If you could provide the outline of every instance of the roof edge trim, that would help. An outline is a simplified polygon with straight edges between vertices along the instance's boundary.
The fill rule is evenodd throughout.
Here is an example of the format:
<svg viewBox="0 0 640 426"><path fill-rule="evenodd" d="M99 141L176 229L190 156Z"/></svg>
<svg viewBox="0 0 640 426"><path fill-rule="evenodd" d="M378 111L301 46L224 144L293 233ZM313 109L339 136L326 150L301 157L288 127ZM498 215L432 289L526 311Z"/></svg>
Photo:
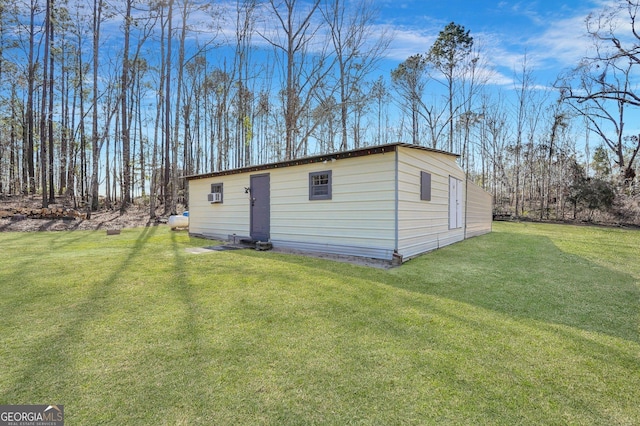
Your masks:
<svg viewBox="0 0 640 426"><path fill-rule="evenodd" d="M295 159L231 169L215 172L184 176L188 180L193 180L237 174L255 172L321 162L385 153L397 151L398 147L403 147L422 150L437 153L458 157L460 155L444 151L413 144L403 143L393 143L383 145L371 146L345 151L299 158Z"/></svg>

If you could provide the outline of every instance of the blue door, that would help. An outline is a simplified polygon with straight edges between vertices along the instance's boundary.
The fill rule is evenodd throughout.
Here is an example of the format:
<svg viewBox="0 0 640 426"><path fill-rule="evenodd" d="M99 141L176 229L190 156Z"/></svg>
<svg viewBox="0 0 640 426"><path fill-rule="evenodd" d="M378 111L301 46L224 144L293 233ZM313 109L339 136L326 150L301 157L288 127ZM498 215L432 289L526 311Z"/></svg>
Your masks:
<svg viewBox="0 0 640 426"><path fill-rule="evenodd" d="M250 236L253 241L268 241L270 237L270 174L250 175L250 192L251 196L250 213Z"/></svg>

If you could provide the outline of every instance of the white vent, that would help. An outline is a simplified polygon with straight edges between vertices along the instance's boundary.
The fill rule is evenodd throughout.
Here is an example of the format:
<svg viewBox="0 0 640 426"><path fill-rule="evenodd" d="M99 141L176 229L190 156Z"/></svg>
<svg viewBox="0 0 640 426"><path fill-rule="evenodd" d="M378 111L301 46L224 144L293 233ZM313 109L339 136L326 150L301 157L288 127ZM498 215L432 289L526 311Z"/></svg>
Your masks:
<svg viewBox="0 0 640 426"><path fill-rule="evenodd" d="M211 203L221 203L222 201L222 194L220 193L209 193L208 196L208 201Z"/></svg>

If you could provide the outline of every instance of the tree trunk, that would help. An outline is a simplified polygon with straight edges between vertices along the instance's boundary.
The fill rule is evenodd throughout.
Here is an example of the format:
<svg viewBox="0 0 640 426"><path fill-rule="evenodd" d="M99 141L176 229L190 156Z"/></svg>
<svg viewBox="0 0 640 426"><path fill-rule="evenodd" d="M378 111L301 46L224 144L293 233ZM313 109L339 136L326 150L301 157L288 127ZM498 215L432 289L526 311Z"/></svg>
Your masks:
<svg viewBox="0 0 640 426"><path fill-rule="evenodd" d="M11 124L10 139L11 143L10 166L10 173L9 177L10 179L9 194L18 194L20 191L20 187L18 184L17 168L18 156L18 148L16 124L18 119L15 104L17 100L15 85L12 85L11 96Z"/></svg>
<svg viewBox="0 0 640 426"><path fill-rule="evenodd" d="M100 29L102 18L103 0L94 0L93 5L93 44L92 48L93 60L93 75L92 124L92 155L91 194L89 206L87 213L89 219L92 211L96 211L99 206L98 169L100 153L99 145L98 122L99 118L98 111L98 101L99 97L98 80L100 37ZM82 91L79 99L82 104Z"/></svg>
<svg viewBox="0 0 640 426"><path fill-rule="evenodd" d="M150 203L149 207L150 213L150 218L156 218L156 204L159 194L159 190L162 191L162 187L158 185L158 150L158 142L161 125L162 111L164 103L164 90L158 90L153 142L153 149L151 171L150 194ZM165 81L165 74L167 64L165 60L165 43L160 43L160 62L161 66L159 78L159 86L162 87ZM160 10L161 28L161 34L160 39L164 41L165 33L164 8Z"/></svg>
<svg viewBox="0 0 640 426"><path fill-rule="evenodd" d="M49 11L49 20L50 22L48 26L49 32L47 36L49 37L49 59L50 63L48 88L49 92L48 97L47 124L47 136L49 148L48 151L48 170L49 188L48 203L55 203L54 175L55 177L54 163L54 135L53 122L54 102L53 98L54 94L53 88L54 82L54 56L52 50L54 46L54 27L53 22L54 4L54 0L50 0Z"/></svg>
<svg viewBox="0 0 640 426"><path fill-rule="evenodd" d="M40 121L40 163L41 167L40 172L42 192L42 208L48 207L47 172L47 161L48 157L47 152L47 145L48 141L46 136L48 132L48 107L47 100L49 93L48 88L49 82L48 77L50 41L49 36L51 21L51 4L52 0L46 0L44 39L45 37L43 60L43 70Z"/></svg>
<svg viewBox="0 0 640 426"><path fill-rule="evenodd" d="M61 112L61 135L59 155L60 164L59 171L59 182L58 195L63 196L68 191L67 184L68 154L69 155L68 141L69 129L69 82L68 73L64 73L64 69L67 67L66 48L66 44L62 42L62 55L61 55L63 62L62 66L63 72L60 79L61 85L61 104L60 108Z"/></svg>
<svg viewBox="0 0 640 426"><path fill-rule="evenodd" d="M130 69L129 50L130 30L132 19L131 13L132 7L132 0L127 0L126 5L125 25L123 47L123 59L121 79L121 96L120 100L121 104L122 166L123 172L122 195L121 212L124 212L127 207L131 202L131 169L130 140L129 111L127 107Z"/></svg>
<svg viewBox="0 0 640 426"><path fill-rule="evenodd" d="M171 213L171 205L173 201L169 200L169 187L171 172L171 152L170 148L171 134L171 119L171 74L172 30L173 0L169 0L168 5L167 23L168 27L167 34L167 44L165 75L165 94L164 96L165 104L164 146L164 172L163 181L164 207L164 215Z"/></svg>
<svg viewBox="0 0 640 426"><path fill-rule="evenodd" d="M36 179L34 163L34 109L35 71L34 54L35 46L35 31L34 24L36 12L38 5L38 0L31 0L30 15L29 50L28 68L27 109L26 113L27 117L27 147L26 151L28 175L28 192L35 195L36 189Z"/></svg>

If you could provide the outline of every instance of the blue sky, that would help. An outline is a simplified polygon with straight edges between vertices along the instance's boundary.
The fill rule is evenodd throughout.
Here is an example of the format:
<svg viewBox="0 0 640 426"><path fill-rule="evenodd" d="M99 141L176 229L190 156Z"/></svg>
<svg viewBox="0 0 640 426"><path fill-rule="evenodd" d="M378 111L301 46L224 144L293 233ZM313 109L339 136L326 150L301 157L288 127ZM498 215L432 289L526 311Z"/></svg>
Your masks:
<svg viewBox="0 0 640 426"><path fill-rule="evenodd" d="M565 69L576 66L578 62L589 50L591 43L586 36L585 18L591 13L597 13L609 2L585 0L529 1L435 0L386 0L378 3L381 7L381 23L388 25L394 30L395 38L389 53L389 59L402 61L412 54L426 52L442 28L451 21L468 29L490 65L498 72L491 80L498 85L511 86L515 70L521 69L524 53L535 75L536 83L544 86L552 84L559 73Z"/></svg>
<svg viewBox="0 0 640 426"><path fill-rule="evenodd" d="M411 55L427 52L443 28L452 21L470 31L487 71L486 92L490 94L500 92L500 97L512 98L526 56L527 68L532 71L533 83L541 95L551 102L558 97L551 88L559 75L577 66L581 59L593 53L593 42L586 34L586 18L591 14L597 14L613 4L619 4L619 0L520 0L514 1L494 0L369 0L380 9L380 16L374 24L383 30L392 32L394 37L379 70L375 72L390 82L390 71ZM191 27L200 30L190 35L200 41L216 39L211 52L213 62L218 59L231 66L235 33L235 9L237 0L219 0L212 3L226 11L227 21L217 21L202 11L190 15ZM120 48L121 22L116 18L103 28L103 34L112 44L111 55L117 54ZM271 48L255 33L252 42L263 53L256 51L252 60L259 62L264 51ZM277 27L276 23L261 21L256 24L256 30L268 33ZM435 98L442 85L430 84L428 89ZM310 4L310 0L298 0L301 8ZM220 26L218 32L211 29L212 22ZM633 132L635 119L626 128ZM197 4L207 3L211 0L196 0ZM582 133L579 138L584 138L584 131L576 130ZM122 4L117 0L113 5ZM371 81L378 77L373 74Z"/></svg>
<svg viewBox="0 0 640 426"><path fill-rule="evenodd" d="M561 71L575 66L593 47L586 34L585 18L591 13L597 13L617 0L519 0L515 1L495 0L369 0L381 10L377 25L393 33L394 38L388 51L383 73L387 73L410 56L427 51L445 25L452 21L468 29L487 64L495 72L490 82L505 87L513 87L514 72L521 69L524 55L526 54L528 66L535 71L536 83L542 86L550 86ZM209 26L212 17L203 13L192 14L192 25L202 31L198 37L202 40L215 37L218 42L227 35L230 45L234 44L234 17L236 0L217 0L210 3L227 10L231 19L222 25L221 32L216 35ZM257 24L257 29L268 32L270 23ZM253 44L266 46L259 36L253 36ZM119 21L112 29L116 35L120 32ZM208 0L196 0L200 3L208 3ZM307 0L299 0L303 5Z"/></svg>

